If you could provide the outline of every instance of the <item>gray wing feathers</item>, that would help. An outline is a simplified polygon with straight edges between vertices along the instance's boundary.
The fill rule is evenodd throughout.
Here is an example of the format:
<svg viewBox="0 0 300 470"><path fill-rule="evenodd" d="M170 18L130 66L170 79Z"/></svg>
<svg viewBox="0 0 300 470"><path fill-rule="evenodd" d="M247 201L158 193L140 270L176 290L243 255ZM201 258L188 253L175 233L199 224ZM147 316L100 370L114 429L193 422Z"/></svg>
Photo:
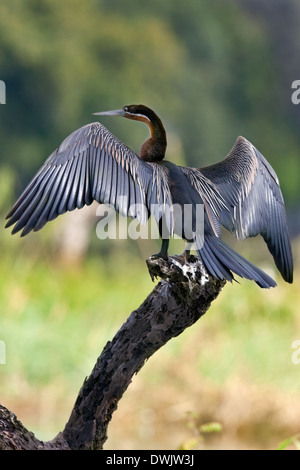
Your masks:
<svg viewBox="0 0 300 470"><path fill-rule="evenodd" d="M200 169L201 173L215 184L225 201L228 209L220 211L220 223L229 230L235 233L237 237L243 239L261 234L266 242L277 266L285 280L292 283L293 273L293 263L284 203L277 176L272 167L257 149L248 141L242 137L239 137L231 151L225 159L219 163Z"/></svg>
<svg viewBox="0 0 300 470"><path fill-rule="evenodd" d="M69 135L49 157L19 198L7 216L8 220L7 227L15 224L12 234L22 230L22 237L32 230L38 230L49 221L66 212L91 204L93 200L112 206L124 216L136 217L141 223L145 223L152 212L151 206L148 205L150 201L156 204L167 204L171 207L171 198L168 184L162 169L158 165L154 166L142 160L99 123L95 122L81 128Z"/></svg>

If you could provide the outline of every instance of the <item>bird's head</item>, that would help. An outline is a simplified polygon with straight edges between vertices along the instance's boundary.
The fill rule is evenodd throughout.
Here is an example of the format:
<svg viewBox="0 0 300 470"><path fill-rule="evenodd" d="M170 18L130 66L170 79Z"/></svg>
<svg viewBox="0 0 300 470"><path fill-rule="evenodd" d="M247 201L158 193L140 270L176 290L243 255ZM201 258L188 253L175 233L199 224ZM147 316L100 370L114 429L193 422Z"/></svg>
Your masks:
<svg viewBox="0 0 300 470"><path fill-rule="evenodd" d="M120 109L93 113L94 115L109 116L121 116L126 118L143 122L147 124L150 130L151 135L150 139L146 140L141 147L140 156L143 159L149 161L161 161L164 157L167 143L165 130L161 121L154 111L142 104L136 105L127 105Z"/></svg>
<svg viewBox="0 0 300 470"><path fill-rule="evenodd" d="M129 119L141 121L146 122L148 125L152 123L155 118L157 119L156 115L151 109L146 106L141 104L137 105L133 104L134 105L127 105L120 109L93 113L94 115L111 116L121 116Z"/></svg>

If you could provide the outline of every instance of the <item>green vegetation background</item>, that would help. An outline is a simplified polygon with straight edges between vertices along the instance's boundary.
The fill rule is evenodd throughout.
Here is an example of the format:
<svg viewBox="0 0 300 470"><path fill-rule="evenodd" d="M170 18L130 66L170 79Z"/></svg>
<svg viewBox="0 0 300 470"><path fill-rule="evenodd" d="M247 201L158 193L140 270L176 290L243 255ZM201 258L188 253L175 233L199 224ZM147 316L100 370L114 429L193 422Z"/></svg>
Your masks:
<svg viewBox="0 0 300 470"><path fill-rule="evenodd" d="M63 428L82 382L91 369L102 348L133 309L137 307L153 287L144 260L157 248L153 242L98 241L95 229L97 219L95 215L83 257L71 261L64 258L60 239L67 215L45 227L42 232L20 239L4 231L4 218L15 198L49 154L71 131L93 120L92 112L120 107L126 104L143 103L155 109L165 124L168 135L168 159L198 167L223 159L239 134L247 138L267 157L279 176L287 205L295 255L298 249L300 178L299 152L300 144L300 108L291 103L292 82L300 78L299 52L300 46L300 6L296 0L277 0L273 2L204 0L165 1L73 0L12 0L0 3L0 79L6 82L7 104L0 107L0 212L1 218L0 241L0 339L6 343L7 364L0 366L0 401L41 438L51 438ZM247 281L226 287L207 315L196 325L157 353L134 380L122 401L112 423L106 448L176 448L183 446L226 448L275 448L280 441L299 431L300 406L299 402L300 367L291 362L292 342L300 338L298 272L296 255L296 281L291 287L281 281L263 244L254 240L236 246L239 251L275 276L279 286L268 293ZM146 126L116 118L105 118L104 124L137 152L147 133ZM211 421L222 422L223 432L202 441L189 426L191 413L199 425Z"/></svg>

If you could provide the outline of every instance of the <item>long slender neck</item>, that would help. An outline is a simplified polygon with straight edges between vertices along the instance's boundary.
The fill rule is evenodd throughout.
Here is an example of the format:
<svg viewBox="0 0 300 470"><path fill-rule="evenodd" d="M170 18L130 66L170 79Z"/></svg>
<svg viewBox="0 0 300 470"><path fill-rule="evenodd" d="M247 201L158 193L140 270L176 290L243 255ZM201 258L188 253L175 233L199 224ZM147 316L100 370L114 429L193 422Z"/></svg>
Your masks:
<svg viewBox="0 0 300 470"><path fill-rule="evenodd" d="M154 162L157 161L162 161L165 155L167 144L166 132L162 123L158 116L152 111L151 117L141 116L140 115L138 119L146 122L150 129L151 137L145 141L142 145L140 152L140 158L146 161Z"/></svg>

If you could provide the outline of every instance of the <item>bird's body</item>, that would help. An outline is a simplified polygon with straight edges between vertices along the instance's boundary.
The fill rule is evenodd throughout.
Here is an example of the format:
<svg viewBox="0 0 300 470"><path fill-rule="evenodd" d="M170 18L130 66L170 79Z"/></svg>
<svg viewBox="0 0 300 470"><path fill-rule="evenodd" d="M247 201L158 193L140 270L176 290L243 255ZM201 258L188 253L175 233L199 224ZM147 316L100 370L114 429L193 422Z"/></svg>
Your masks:
<svg viewBox="0 0 300 470"><path fill-rule="evenodd" d="M277 176L268 162L252 144L240 136L227 157L219 163L201 169L178 166L171 162L164 160L167 143L165 130L158 116L150 109L142 105L130 105L116 111L94 114L117 115L145 122L149 127L151 136L143 143L139 157L108 131L102 124L95 122L82 127L68 136L49 157L15 204L7 217L9 226L15 223L13 233L23 230L22 235L38 230L47 222L68 211L91 204L93 200L112 206L123 215L137 218L141 223L145 223L151 214L157 219L163 241L160 256L166 257L170 235L175 233L189 242L194 242L199 257L208 273L215 278L233 280L233 273L255 281L259 286L268 288L276 285L275 281L223 242L221 235L221 225L242 239L261 234L265 241L283 278L288 282L292 282L293 272L293 263L284 204ZM197 225L198 207L203 208L201 226Z"/></svg>

